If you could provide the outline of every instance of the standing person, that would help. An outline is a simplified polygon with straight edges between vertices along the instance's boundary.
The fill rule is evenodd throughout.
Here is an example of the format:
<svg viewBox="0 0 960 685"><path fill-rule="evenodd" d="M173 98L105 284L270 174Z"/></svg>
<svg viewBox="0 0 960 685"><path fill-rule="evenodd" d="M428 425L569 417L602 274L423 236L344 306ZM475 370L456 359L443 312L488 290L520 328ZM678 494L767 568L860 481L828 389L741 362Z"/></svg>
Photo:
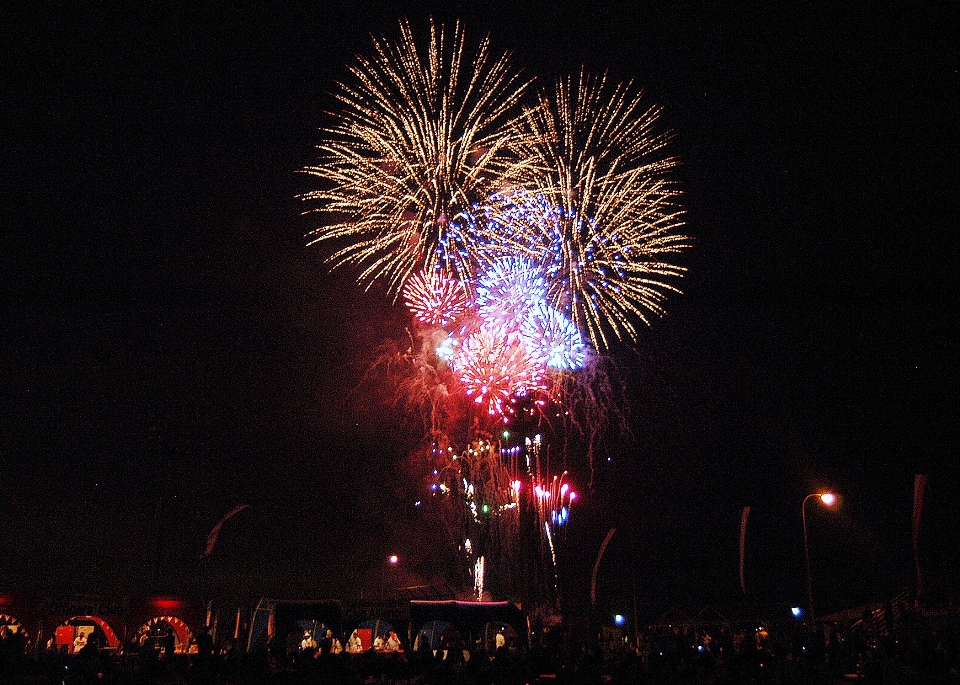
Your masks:
<svg viewBox="0 0 960 685"><path fill-rule="evenodd" d="M205 624L201 629L196 639L198 657L206 658L212 656L213 652L213 639L208 628Z"/></svg>
<svg viewBox="0 0 960 685"><path fill-rule="evenodd" d="M164 659L172 659L175 653L176 639L173 629L169 627L166 630L163 640L164 650Z"/></svg>

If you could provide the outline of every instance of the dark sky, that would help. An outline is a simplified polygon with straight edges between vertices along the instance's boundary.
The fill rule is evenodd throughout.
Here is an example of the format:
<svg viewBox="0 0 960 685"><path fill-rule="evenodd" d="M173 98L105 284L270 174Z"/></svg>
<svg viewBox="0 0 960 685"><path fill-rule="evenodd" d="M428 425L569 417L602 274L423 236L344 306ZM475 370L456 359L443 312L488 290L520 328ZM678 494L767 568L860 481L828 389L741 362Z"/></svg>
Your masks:
<svg viewBox="0 0 960 685"><path fill-rule="evenodd" d="M642 611L743 600L737 570L740 511L750 505L747 601L798 603L804 590L801 501L807 493L833 487L844 499L837 513L808 509L816 593L825 610L891 596L913 584L911 529L914 473L929 473L920 558L930 587L956 595L960 566L957 454L958 392L958 123L960 115L957 7L951 3L851 3L532 2L465 3L341 2L239 3L177 12L167 3L132 3L126 12L42 4L3 20L3 213L0 351L0 590L117 592L210 590L244 596L342 596L380 576L386 553L406 554L402 581L429 579L418 545L406 455L419 436L361 379L382 340L401 336L406 317L379 292L362 293L348 272L328 274L322 249L306 248L303 235L315 225L295 196L312 186L297 170L313 162L328 94L372 33L394 35L404 15L422 37L430 14L448 22L460 17L474 39L487 32L528 74L546 79L587 69L637 81L673 133L694 248L683 258L690 271L668 311L616 358L629 402L631 433L613 437L567 533L568 593L578 602L585 596L584 578L609 527L618 527L600 574L601 601L618 609L635 596ZM251 506L226 525L214 554L202 568L196 558L218 517L242 502Z"/></svg>

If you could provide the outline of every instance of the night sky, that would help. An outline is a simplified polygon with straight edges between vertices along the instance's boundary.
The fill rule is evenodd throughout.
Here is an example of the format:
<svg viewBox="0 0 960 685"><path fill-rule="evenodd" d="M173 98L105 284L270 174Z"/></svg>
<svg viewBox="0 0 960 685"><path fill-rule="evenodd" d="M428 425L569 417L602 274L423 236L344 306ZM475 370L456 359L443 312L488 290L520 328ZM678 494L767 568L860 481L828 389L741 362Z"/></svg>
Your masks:
<svg viewBox="0 0 960 685"><path fill-rule="evenodd" d="M689 275L636 345L615 351L631 431L610 436L594 463L593 489L582 454L569 460L585 496L566 533L565 589L570 605L587 601L586 577L609 527L618 527L600 570L599 601L606 608L652 617L672 606L798 603L805 592L800 504L805 495L829 487L843 498L835 513L808 504L808 528L818 611L889 598L914 585L912 522L914 473L929 473L920 542L921 567L930 593L957 598L960 567L958 448L958 123L960 115L957 5L953 3L587 3L514 1L486 3L323 2L245 3L178 11L168 3L131 3L127 12L57 6L15 10L3 23L2 325L0 337L0 590L57 593L199 592L234 597L343 597L376 590L387 553L401 554L396 584L430 583L437 553L423 550L408 454L422 436L364 376L381 342L402 337L407 315L376 288L363 293L348 270L328 273L324 248L306 247L304 235L316 225L296 196L313 186L298 170L314 162L331 90L374 33L395 37L402 16L424 37L430 15L448 23L460 18L474 43L485 33L529 75L548 80L586 68L641 85L673 137L693 248L682 257ZM199 563L208 531L239 503L251 505L224 526L213 556ZM738 576L740 513L750 505L745 595Z"/></svg>

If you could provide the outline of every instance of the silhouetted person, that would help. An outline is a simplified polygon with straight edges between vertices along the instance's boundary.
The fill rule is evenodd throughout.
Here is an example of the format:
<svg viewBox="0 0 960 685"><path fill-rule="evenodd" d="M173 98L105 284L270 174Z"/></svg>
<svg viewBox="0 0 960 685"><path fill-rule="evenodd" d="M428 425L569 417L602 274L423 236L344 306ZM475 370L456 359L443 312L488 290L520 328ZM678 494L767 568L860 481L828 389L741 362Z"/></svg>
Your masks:
<svg viewBox="0 0 960 685"><path fill-rule="evenodd" d="M205 658L212 656L213 652L213 639L207 626L203 626L196 638L198 656Z"/></svg>
<svg viewBox="0 0 960 685"><path fill-rule="evenodd" d="M332 653L333 645L333 635L332 630L327 629L322 635L318 643L318 654L321 656L326 656Z"/></svg>
<svg viewBox="0 0 960 685"><path fill-rule="evenodd" d="M172 659L175 653L176 640L175 635L172 629L168 628L163 638L164 656L167 659Z"/></svg>

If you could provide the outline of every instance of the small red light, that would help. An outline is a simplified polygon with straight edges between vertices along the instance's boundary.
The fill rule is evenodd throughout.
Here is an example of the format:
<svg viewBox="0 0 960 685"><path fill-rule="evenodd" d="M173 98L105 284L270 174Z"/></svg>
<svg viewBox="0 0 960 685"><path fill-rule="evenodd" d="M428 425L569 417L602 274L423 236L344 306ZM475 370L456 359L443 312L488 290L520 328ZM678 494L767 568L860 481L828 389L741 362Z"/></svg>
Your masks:
<svg viewBox="0 0 960 685"><path fill-rule="evenodd" d="M166 610L182 608L183 603L177 599L161 598L153 599L151 603L155 608Z"/></svg>

